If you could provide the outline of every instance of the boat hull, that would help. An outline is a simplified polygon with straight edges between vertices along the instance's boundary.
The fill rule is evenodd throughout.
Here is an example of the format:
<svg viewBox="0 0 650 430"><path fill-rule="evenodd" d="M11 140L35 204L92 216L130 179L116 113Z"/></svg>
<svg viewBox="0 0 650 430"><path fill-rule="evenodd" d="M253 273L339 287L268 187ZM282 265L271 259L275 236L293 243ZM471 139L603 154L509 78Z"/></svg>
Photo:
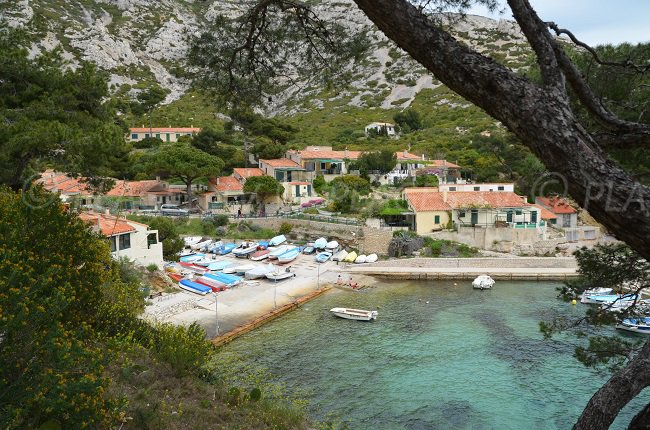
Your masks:
<svg viewBox="0 0 650 430"><path fill-rule="evenodd" d="M357 309L345 308L334 308L329 311L335 316L346 319L362 321L368 321L375 320L378 315L378 311L370 311Z"/></svg>
<svg viewBox="0 0 650 430"><path fill-rule="evenodd" d="M273 272L265 274L265 277L270 280L276 281L290 278L296 276L296 274L292 272L288 272L284 271L286 272Z"/></svg>

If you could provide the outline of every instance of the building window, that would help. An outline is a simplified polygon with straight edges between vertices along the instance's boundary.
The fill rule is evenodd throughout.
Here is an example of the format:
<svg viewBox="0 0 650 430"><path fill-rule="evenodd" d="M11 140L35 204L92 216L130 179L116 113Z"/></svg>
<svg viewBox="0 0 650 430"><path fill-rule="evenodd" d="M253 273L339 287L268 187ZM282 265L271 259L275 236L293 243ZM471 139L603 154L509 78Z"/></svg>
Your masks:
<svg viewBox="0 0 650 430"><path fill-rule="evenodd" d="M130 233L128 234L124 234L119 236L119 249L121 250L128 249L131 247L130 238Z"/></svg>
<svg viewBox="0 0 650 430"><path fill-rule="evenodd" d="M504 191L505 187L504 189L504 186L498 186L498 191Z"/></svg>
<svg viewBox="0 0 650 430"><path fill-rule="evenodd" d="M326 170L326 163L322 162L320 164L320 169L322 170Z"/></svg>
<svg viewBox="0 0 650 430"><path fill-rule="evenodd" d="M435 215L434 218L434 224L440 224L440 217L439 215Z"/></svg>
<svg viewBox="0 0 650 430"><path fill-rule="evenodd" d="M472 190L476 191L480 191L480 187L478 186L476 186L472 188L474 189Z"/></svg>
<svg viewBox="0 0 650 430"><path fill-rule="evenodd" d="M161 134L160 136L159 132L157 135L156 133L156 138L160 139Z"/></svg>
<svg viewBox="0 0 650 430"><path fill-rule="evenodd" d="M456 191L456 187L449 187L449 191Z"/></svg>
<svg viewBox="0 0 650 430"><path fill-rule="evenodd" d="M116 236L111 236L110 239L110 248L111 252L115 252L117 250L116 245Z"/></svg>
<svg viewBox="0 0 650 430"><path fill-rule="evenodd" d="M516 209L515 212L516 215L522 215L522 213L523 213L521 209Z"/></svg>
<svg viewBox="0 0 650 430"><path fill-rule="evenodd" d="M133 140L137 140L138 138L138 134L136 133L132 133L131 135L131 139Z"/></svg>
<svg viewBox="0 0 650 430"><path fill-rule="evenodd" d="M177 141L180 137L180 134L177 133L176 136Z"/></svg>
<svg viewBox="0 0 650 430"><path fill-rule="evenodd" d="M464 211L459 211L458 216L460 218L464 218L465 216L465 211L463 210Z"/></svg>
<svg viewBox="0 0 650 430"><path fill-rule="evenodd" d="M149 138L151 136L147 133L145 133L145 138Z"/></svg>

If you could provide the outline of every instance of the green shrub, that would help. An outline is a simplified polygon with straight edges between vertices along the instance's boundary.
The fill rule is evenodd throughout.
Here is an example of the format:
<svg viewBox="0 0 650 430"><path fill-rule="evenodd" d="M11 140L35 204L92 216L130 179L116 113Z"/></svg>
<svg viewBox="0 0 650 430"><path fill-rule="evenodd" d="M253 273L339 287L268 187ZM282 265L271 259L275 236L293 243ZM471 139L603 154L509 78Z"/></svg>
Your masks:
<svg viewBox="0 0 650 430"><path fill-rule="evenodd" d="M147 265L146 268L150 273L152 273L159 269L157 265L152 263L152 264Z"/></svg>
<svg viewBox="0 0 650 430"><path fill-rule="evenodd" d="M280 227L279 232L279 234L284 235L291 233L293 227L292 224L291 224L287 222L283 222Z"/></svg>

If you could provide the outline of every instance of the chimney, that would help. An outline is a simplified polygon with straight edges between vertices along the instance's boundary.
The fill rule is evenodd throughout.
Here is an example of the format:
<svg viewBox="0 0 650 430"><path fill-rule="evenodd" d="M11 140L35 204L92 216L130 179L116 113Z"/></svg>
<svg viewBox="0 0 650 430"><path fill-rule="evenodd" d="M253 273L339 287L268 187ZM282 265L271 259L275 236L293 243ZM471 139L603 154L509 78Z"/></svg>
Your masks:
<svg viewBox="0 0 650 430"><path fill-rule="evenodd" d="M349 158L349 152L347 147L346 146L344 153L344 158Z"/></svg>
<svg viewBox="0 0 650 430"><path fill-rule="evenodd" d="M443 191L443 202L447 203L447 190L446 187Z"/></svg>
<svg viewBox="0 0 650 430"><path fill-rule="evenodd" d="M405 149L404 148L403 153L404 158L406 158L408 155L408 151L409 150Z"/></svg>
<svg viewBox="0 0 650 430"><path fill-rule="evenodd" d="M423 153L421 156L422 161L425 161L425 156Z"/></svg>
<svg viewBox="0 0 650 430"><path fill-rule="evenodd" d="M161 179L159 175L157 175L155 179L157 181L155 182L160 182L161 180Z"/></svg>
<svg viewBox="0 0 650 430"><path fill-rule="evenodd" d="M110 216L110 209L108 208L105 209L105 214L106 216Z"/></svg>

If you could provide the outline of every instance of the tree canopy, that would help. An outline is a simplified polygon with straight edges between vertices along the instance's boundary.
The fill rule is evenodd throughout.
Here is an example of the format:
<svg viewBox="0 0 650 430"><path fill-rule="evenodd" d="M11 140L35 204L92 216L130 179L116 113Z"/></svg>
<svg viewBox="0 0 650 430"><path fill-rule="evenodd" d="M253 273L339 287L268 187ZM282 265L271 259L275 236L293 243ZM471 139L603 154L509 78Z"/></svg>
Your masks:
<svg viewBox="0 0 650 430"><path fill-rule="evenodd" d="M197 149L186 143L164 144L156 150L147 155L145 163L149 172L162 174L177 178L185 184L188 197L191 206L193 205L192 200L192 183L197 179L203 177L215 177L219 175L224 166L224 162L219 158Z"/></svg>
<svg viewBox="0 0 650 430"><path fill-rule="evenodd" d="M234 167L240 167L245 164L244 153L232 144L233 140L232 135L209 127L203 129L192 138L191 142L192 146L209 154L217 157L224 161L224 166L223 170L227 173L230 173Z"/></svg>
<svg viewBox="0 0 650 430"><path fill-rule="evenodd" d="M397 163L397 158L395 153L390 150L379 150L381 151L363 152L356 162L362 176L366 177L371 172L378 176L386 174L393 170Z"/></svg>
<svg viewBox="0 0 650 430"><path fill-rule="evenodd" d="M261 176L249 177L244 184L243 191L247 193L254 193L258 196L261 207L261 212L265 214L265 208L266 200L268 197L280 195L284 192L284 187L274 178L270 176L265 175Z"/></svg>
<svg viewBox="0 0 650 430"><path fill-rule="evenodd" d="M416 131L422 129L422 121L421 116L419 112L413 109L406 109L403 111L396 113L393 118L400 128L403 133L408 133L412 131Z"/></svg>
<svg viewBox="0 0 650 430"><path fill-rule="evenodd" d="M48 167L87 177L91 185L99 185L98 179L113 174L112 168L117 160L126 156L128 149L124 137L127 130L117 119L111 105L107 100L108 94L107 78L92 65L85 63L75 70L65 68L56 51L30 60L27 50L20 48L24 42L20 33L12 30L0 31L0 142L0 182L17 189L28 185L36 174Z"/></svg>

